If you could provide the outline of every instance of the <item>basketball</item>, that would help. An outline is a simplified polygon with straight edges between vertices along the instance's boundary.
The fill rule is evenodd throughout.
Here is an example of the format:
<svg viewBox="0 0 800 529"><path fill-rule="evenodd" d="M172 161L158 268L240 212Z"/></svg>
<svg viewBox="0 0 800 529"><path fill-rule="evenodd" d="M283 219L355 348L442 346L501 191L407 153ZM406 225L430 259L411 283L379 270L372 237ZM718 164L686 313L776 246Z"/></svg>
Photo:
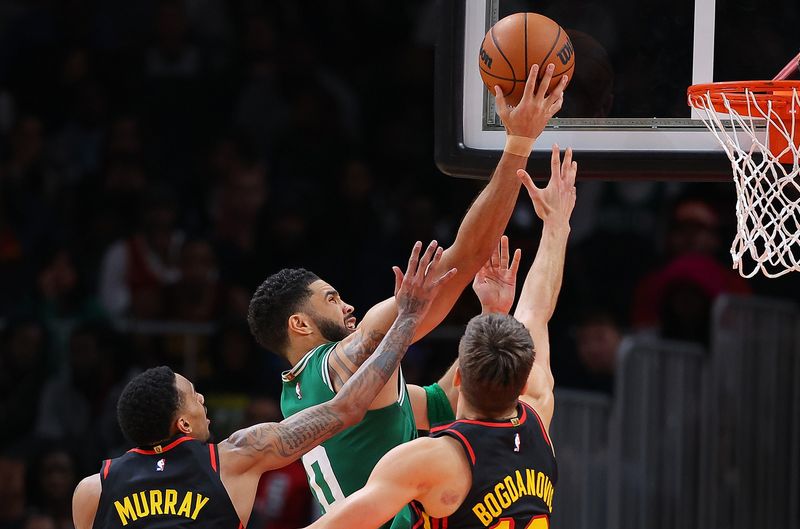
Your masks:
<svg viewBox="0 0 800 529"><path fill-rule="evenodd" d="M508 104L517 105L522 97L526 81L531 68L535 63L540 66L538 78L542 78L547 64L553 63L555 68L548 91L552 90L558 83L563 75L568 74L571 80L574 64L574 49L567 33L552 19L536 13L515 13L500 20L489 29L481 45L479 56L479 68L484 83L493 95L495 84L500 86Z"/></svg>

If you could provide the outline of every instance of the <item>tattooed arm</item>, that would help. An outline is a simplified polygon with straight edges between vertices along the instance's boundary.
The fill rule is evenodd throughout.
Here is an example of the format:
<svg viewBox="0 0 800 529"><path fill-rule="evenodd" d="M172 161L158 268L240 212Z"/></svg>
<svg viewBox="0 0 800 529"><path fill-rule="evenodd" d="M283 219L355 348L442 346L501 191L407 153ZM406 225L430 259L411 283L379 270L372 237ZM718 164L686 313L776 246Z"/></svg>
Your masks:
<svg viewBox="0 0 800 529"><path fill-rule="evenodd" d="M260 475L264 471L285 466L330 437L359 422L376 396L397 368L418 327L441 286L451 279L456 272L454 268L435 280L433 270L441 259L442 251L433 241L420 259L421 243L415 245L405 275L395 266L398 315L375 351L348 381L332 400L306 409L279 423L260 424L236 432L218 446L223 465L235 473L255 472Z"/></svg>

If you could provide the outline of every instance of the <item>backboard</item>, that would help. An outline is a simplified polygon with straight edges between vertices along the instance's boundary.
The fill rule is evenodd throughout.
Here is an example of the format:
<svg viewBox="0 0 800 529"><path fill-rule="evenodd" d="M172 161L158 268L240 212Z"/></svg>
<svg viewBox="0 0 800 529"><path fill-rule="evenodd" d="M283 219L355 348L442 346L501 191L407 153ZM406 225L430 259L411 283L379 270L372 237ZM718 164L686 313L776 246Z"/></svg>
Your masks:
<svg viewBox="0 0 800 529"><path fill-rule="evenodd" d="M487 177L500 157L505 134L494 110L494 100L481 81L477 64L480 44L489 26L513 12L535 11L556 20L569 33L575 48L576 68L561 111L537 141L531 160L532 169L547 167L550 145L573 146L581 163L581 178L632 179L730 180L730 163L713 136L686 102L686 88L693 84L726 80L771 79L800 49L800 4L795 0L776 0L767 7L753 0L685 0L673 3L656 0L624 1L570 0L445 0L441 35L436 58L436 161L441 170L454 176Z"/></svg>

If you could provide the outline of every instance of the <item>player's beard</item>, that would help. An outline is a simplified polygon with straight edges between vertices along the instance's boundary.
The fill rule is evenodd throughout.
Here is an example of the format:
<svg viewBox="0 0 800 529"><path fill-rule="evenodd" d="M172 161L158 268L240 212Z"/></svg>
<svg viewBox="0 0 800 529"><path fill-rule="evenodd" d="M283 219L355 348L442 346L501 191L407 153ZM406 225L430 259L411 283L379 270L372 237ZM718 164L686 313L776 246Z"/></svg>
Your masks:
<svg viewBox="0 0 800 529"><path fill-rule="evenodd" d="M323 317L318 314L314 314L312 317L315 324L325 339L331 342L337 342L342 340L355 331L347 328L343 322L338 322L334 320Z"/></svg>

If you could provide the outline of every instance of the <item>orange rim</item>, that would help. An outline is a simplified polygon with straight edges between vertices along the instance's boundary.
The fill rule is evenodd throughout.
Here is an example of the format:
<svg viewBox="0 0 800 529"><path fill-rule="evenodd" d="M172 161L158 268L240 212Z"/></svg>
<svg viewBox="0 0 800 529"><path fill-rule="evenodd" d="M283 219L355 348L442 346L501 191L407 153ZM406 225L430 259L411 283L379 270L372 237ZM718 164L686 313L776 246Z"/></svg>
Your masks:
<svg viewBox="0 0 800 529"><path fill-rule="evenodd" d="M800 81L743 81L708 83L692 85L687 90L688 104L697 109L705 109L709 98L716 112L727 113L726 99L732 109L740 113L748 113L748 108L752 108L754 101L762 105L772 100L772 108L779 115L783 117L789 117L794 91L800 92Z"/></svg>

